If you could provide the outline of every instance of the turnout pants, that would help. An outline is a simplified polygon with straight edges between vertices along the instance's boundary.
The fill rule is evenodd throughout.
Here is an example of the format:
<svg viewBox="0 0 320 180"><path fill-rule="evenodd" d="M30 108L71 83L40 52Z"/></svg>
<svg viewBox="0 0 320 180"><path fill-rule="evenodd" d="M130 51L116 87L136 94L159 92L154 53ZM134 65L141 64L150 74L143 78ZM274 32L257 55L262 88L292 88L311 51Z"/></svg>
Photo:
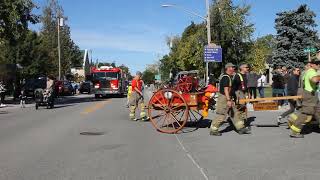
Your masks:
<svg viewBox="0 0 320 180"><path fill-rule="evenodd" d="M140 118L145 118L146 116L144 100L143 96L142 96L138 93L134 91L133 91L130 97L130 103L129 101L130 107L130 119L135 119L135 113L138 106L140 106Z"/></svg>
<svg viewBox="0 0 320 180"><path fill-rule="evenodd" d="M202 114L204 118L205 117L208 117L209 109L210 97L211 93L210 92L206 92L205 95L205 100L202 108L203 110Z"/></svg>
<svg viewBox="0 0 320 180"><path fill-rule="evenodd" d="M312 120L313 116L316 120L320 121L320 109L319 100L316 98L315 93L311 93L307 91L304 91L303 93L303 97L302 104L301 113L297 115L296 119L296 121L294 117L290 119L294 119L289 122L289 125L291 129L294 133L300 133L304 125Z"/></svg>
<svg viewBox="0 0 320 180"><path fill-rule="evenodd" d="M214 120L212 121L211 128L210 126L211 131L218 131L220 126L225 122L226 122L228 116L230 116L233 124L236 129L239 130L245 127L244 124L244 120L246 117L246 113L242 106L238 105L232 106L230 109L227 105L227 99L225 95L219 94L216 109L216 116Z"/></svg>

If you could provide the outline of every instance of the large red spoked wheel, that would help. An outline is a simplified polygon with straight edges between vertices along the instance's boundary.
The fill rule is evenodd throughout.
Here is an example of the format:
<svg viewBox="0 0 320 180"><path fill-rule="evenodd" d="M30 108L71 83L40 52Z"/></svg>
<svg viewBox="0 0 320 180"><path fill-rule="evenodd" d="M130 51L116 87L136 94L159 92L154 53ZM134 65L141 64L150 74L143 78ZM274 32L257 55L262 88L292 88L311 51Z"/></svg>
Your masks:
<svg viewBox="0 0 320 180"><path fill-rule="evenodd" d="M193 78L189 76L186 77L182 78L181 78L178 83L177 86L177 90L184 93L187 93L191 91L193 83Z"/></svg>
<svg viewBox="0 0 320 180"><path fill-rule="evenodd" d="M159 131L165 133L176 133L182 129L186 124L189 117L189 108L185 100L177 91L170 89L163 89L156 92L151 98L149 102L148 109L148 114L153 126Z"/></svg>

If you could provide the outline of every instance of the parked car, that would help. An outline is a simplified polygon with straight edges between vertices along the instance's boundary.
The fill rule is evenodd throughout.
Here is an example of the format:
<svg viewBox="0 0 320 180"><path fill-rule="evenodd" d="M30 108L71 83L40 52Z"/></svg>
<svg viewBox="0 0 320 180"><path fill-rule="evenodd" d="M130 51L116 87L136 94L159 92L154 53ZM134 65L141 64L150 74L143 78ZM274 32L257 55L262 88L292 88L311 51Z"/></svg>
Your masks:
<svg viewBox="0 0 320 180"><path fill-rule="evenodd" d="M46 77L41 77L34 79L30 79L26 80L25 84L24 85L24 90L27 97L34 97L34 93L36 89L45 89L46 87Z"/></svg>
<svg viewBox="0 0 320 180"><path fill-rule="evenodd" d="M82 95L82 93L86 93L90 94L91 93L92 83L90 82L82 82L80 85L79 91Z"/></svg>
<svg viewBox="0 0 320 180"><path fill-rule="evenodd" d="M79 90L80 84L76 82L71 82L71 84L73 88L74 94L77 94L77 90Z"/></svg>
<svg viewBox="0 0 320 180"><path fill-rule="evenodd" d="M57 96L68 95L74 95L74 90L72 86L71 82L67 81L56 81L55 84L55 91Z"/></svg>

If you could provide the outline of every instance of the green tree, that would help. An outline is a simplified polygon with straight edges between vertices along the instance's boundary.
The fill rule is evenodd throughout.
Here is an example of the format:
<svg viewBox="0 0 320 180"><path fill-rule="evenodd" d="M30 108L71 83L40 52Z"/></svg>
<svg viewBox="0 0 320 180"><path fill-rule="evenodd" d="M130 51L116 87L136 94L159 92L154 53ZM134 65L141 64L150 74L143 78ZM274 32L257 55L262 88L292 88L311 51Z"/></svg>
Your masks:
<svg viewBox="0 0 320 180"><path fill-rule="evenodd" d="M57 31L58 25L58 18L63 18L67 21L67 17L64 16L64 12L62 7L58 4L57 0L49 0L47 6L43 9L43 13L41 17L41 21L43 25L41 32L41 36L44 48L48 50L48 61L53 63L53 65L49 73L53 74L57 76L58 72L58 35ZM61 55L61 65L62 75L65 75L69 73L72 66L80 66L83 58L80 50L78 46L74 43L72 39L71 40L70 27L65 23L64 26L60 27Z"/></svg>
<svg viewBox="0 0 320 180"><path fill-rule="evenodd" d="M297 10L286 11L278 13L275 22L276 23L275 27L277 31L276 42L276 48L273 55L273 66L286 66L290 67L297 66L301 66L304 61L307 60L307 54L303 50L308 47L313 47L320 48L319 38L315 29L316 26L314 18L316 17L315 13L308 8L307 5L301 5Z"/></svg>
<svg viewBox="0 0 320 180"><path fill-rule="evenodd" d="M267 61L272 55L272 53L275 48L275 40L273 36L274 35L267 35L257 39L253 44L247 60L247 63L250 64L254 71L258 73L265 72L265 69Z"/></svg>
<svg viewBox="0 0 320 180"><path fill-rule="evenodd" d="M129 67L127 67L127 66L123 64L118 67L119 68L123 71L123 72L128 80L131 79L132 79L132 74L131 76L130 71Z"/></svg>
<svg viewBox="0 0 320 180"><path fill-rule="evenodd" d="M146 69L143 73L143 74L142 78L145 84L150 84L154 82L155 75L157 74L157 73L149 69Z"/></svg>
<svg viewBox="0 0 320 180"><path fill-rule="evenodd" d="M35 8L35 4L30 0L2 0L0 3L0 46L1 50L0 55L0 62L7 63L16 64L17 55L16 51L18 42L23 40L28 32L28 24L30 23L34 24L38 22L38 16L37 16L31 12Z"/></svg>
<svg viewBox="0 0 320 180"><path fill-rule="evenodd" d="M9 44L15 43L17 40L23 38L23 37L28 30L28 23L32 23L34 24L38 22L38 16L37 16L31 12L35 8L35 4L30 0L1 0L0 3L0 42L7 41L9 41Z"/></svg>
<svg viewBox="0 0 320 180"><path fill-rule="evenodd" d="M239 64L242 62L247 60L250 49L252 45L251 38L254 31L254 25L248 22L247 18L249 17L250 6L246 5L242 6L235 6L231 0L214 0L211 9L211 16L212 42L219 45L223 48L223 59L222 63L218 64L210 63L210 68L215 70L214 74L219 74L224 64L231 62L235 64Z"/></svg>
<svg viewBox="0 0 320 180"><path fill-rule="evenodd" d="M221 73L222 68L225 63L230 62L237 64L247 60L249 55L250 49L252 46L251 37L254 30L253 24L250 23L246 20L249 15L250 6L244 6L242 7L233 5L232 0L214 0L211 9L211 18L212 42L223 47L223 63L210 63L209 72L217 75ZM176 38L171 45L169 54L160 59L160 66L161 74L165 79L169 77L170 72L173 72L181 70L200 70L200 74L204 73L204 59L203 55L204 47L207 43L206 31L206 27L205 23L197 24L192 23L183 31L181 38Z"/></svg>
<svg viewBox="0 0 320 180"><path fill-rule="evenodd" d="M29 31L26 36L27 37L23 40L19 41L18 45L12 48L11 49L16 52L16 60L18 64L20 64L23 68L21 72L23 77L27 78L28 77L35 77L41 75L48 75L49 70L52 65L53 65L52 62L48 61L48 54L47 50L43 48L42 44L42 40L40 36L35 32L31 31Z"/></svg>

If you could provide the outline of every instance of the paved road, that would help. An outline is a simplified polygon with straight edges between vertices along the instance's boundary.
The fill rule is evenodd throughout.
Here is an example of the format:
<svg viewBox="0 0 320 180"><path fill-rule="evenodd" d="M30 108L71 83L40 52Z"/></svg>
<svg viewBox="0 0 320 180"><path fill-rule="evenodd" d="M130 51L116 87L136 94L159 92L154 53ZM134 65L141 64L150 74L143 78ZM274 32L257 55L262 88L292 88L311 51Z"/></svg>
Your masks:
<svg viewBox="0 0 320 180"><path fill-rule="evenodd" d="M210 179L214 180L235 179L239 180L258 179L276 180L290 179L294 180L309 179L320 179L320 155L319 146L320 148L319 134L315 132L307 135L305 139L289 139L286 127L274 128L264 128L252 127L253 135L238 136L234 131L223 133L222 137L208 137L208 128L197 129L193 128L186 129L185 133L174 135L161 134L155 131L148 122L133 122L128 120L128 111L125 107L125 99L117 98L102 99L100 102L89 96L80 96L78 97L70 97L56 108L52 110L42 109L35 111L32 106L25 109L16 108L0 109L0 180L110 180L191 180ZM273 122L279 112L252 113L256 117L252 124L259 124ZM80 135L87 132L94 132L101 135Z"/></svg>

